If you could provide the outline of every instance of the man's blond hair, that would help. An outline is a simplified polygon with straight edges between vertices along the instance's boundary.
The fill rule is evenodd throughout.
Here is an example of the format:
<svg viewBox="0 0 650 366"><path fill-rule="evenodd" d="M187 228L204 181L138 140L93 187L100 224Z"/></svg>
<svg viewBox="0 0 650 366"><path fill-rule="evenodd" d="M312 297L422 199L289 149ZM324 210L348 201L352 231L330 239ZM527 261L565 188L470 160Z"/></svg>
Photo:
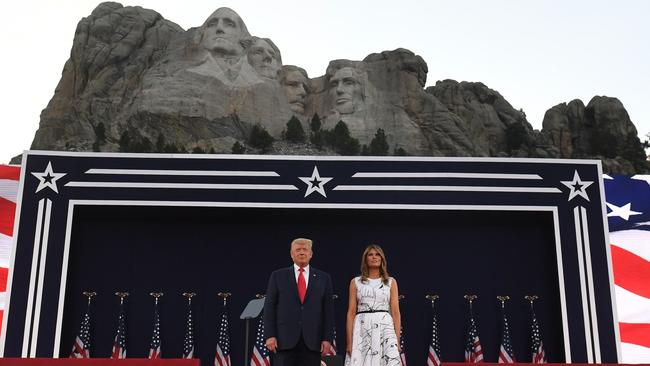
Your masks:
<svg viewBox="0 0 650 366"><path fill-rule="evenodd" d="M311 239L303 238L295 238L291 243L291 249L293 249L295 245L299 244L303 244L307 245L308 248L311 252L313 242Z"/></svg>

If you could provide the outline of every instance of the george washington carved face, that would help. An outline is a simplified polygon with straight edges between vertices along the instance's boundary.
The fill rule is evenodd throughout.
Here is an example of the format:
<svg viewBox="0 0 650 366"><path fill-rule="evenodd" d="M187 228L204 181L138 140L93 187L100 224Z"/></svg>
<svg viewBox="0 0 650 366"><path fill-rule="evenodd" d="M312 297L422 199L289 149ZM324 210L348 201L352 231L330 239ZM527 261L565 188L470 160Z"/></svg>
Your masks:
<svg viewBox="0 0 650 366"><path fill-rule="evenodd" d="M201 45L216 57L223 57L242 56L245 52L245 46L246 42L250 42L250 35L245 25L239 15L229 8L219 8L212 14L208 18L202 26Z"/></svg>

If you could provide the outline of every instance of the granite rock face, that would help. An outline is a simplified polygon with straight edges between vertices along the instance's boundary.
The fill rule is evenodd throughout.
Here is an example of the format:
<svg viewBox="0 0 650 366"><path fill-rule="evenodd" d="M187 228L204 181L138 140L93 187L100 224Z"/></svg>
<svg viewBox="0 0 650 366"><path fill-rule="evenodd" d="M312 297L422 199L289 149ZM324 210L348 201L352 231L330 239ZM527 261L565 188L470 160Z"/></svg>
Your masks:
<svg viewBox="0 0 650 366"><path fill-rule="evenodd" d="M41 122L32 145L33 149L87 151L172 152L232 152L236 145L252 152L261 152L250 142L254 131L263 130L276 140L276 147L264 148L263 152L287 154L293 145L284 141L289 119L296 118L308 137L316 114L320 117L321 130L330 131L342 121L347 127L350 137L366 150L380 134L386 141L390 153L432 156L486 156L604 158L606 172L640 172L648 169L634 126L621 103L616 98L596 97L586 106L578 100L552 107L545 115L543 131L533 130L523 111L514 109L499 93L480 83L445 80L425 89L428 71L427 62L409 50L401 49L371 54L361 61L332 60L322 76L310 78L302 67L282 64L281 52L271 39L251 35L239 14L228 8L217 9L201 26L185 30L151 10L103 2L90 15L79 22L70 55L53 98L41 115ZM305 141L293 146L297 152L335 154L335 148Z"/></svg>
<svg viewBox="0 0 650 366"><path fill-rule="evenodd" d="M623 174L630 174L647 171L648 167L645 161L645 153L637 135L637 131L622 103L616 98L601 96L594 96L586 107L582 101L577 99L570 102L557 105L548 110L544 117L542 135L539 140L541 144L546 144L549 157L574 158L596 158L602 160L605 171Z"/></svg>
<svg viewBox="0 0 650 366"><path fill-rule="evenodd" d="M460 118L467 127L466 134L470 142L480 154L473 154L477 156L529 156L527 149L533 130L531 126L527 121L523 112L515 110L500 94L481 83L459 82L452 80L439 81L432 87L427 88L426 92L437 98L451 114Z"/></svg>
<svg viewBox="0 0 650 366"><path fill-rule="evenodd" d="M147 70L163 56L172 36L183 32L179 26L162 18L157 12L136 7L124 7L116 3L102 3L88 17L81 20L77 27L69 60L65 64L60 82L51 101L41 115L41 122L31 148L59 150L70 150L89 151L96 140L96 130L101 122L105 125L107 137L119 136L118 117L131 103L135 94L140 87L142 73ZM107 148L112 150L114 143L109 143Z"/></svg>

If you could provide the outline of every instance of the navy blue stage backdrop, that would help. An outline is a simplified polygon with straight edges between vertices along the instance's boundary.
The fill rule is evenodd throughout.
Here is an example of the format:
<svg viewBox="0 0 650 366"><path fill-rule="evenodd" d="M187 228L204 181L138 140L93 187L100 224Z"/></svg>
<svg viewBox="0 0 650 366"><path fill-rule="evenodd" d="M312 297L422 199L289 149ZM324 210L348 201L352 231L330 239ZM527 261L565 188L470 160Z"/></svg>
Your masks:
<svg viewBox="0 0 650 366"><path fill-rule="evenodd" d="M436 294L442 360L462 361L466 334L467 302L462 295L477 294L474 310L486 360L497 362L500 322L498 294L511 296L507 308L515 355L519 361L530 361L530 307L524 295L539 295L535 306L549 362L617 362L619 339L613 312L611 260L606 238L601 167L599 161L505 159L320 157L26 152L23 161L16 236L0 350L5 357L68 357L87 305L82 291L96 291L91 308L91 357L110 357L120 303L115 291L129 291L126 307L127 357L147 357L153 322L153 301L149 292L163 292L160 303L162 358L181 358L187 307L182 292L195 292L193 311L197 355L207 365L214 361L221 311L220 291L232 292L229 304L232 364L244 364L244 322L238 318L247 301L264 292L270 271L291 264L288 245L296 236L314 239L314 266L330 273L339 299L335 301L338 351L345 351L345 317L350 279L358 274L362 250L371 242L384 247L390 270L405 297L401 306L409 365L425 365L431 333L431 306L425 295Z"/></svg>

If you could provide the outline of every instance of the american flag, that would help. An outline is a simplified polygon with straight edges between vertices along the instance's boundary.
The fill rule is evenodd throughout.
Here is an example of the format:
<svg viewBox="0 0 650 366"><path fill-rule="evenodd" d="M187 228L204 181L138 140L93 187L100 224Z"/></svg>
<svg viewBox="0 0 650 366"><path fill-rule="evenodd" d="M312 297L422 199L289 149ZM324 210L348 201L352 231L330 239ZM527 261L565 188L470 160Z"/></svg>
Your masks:
<svg viewBox="0 0 650 366"><path fill-rule="evenodd" d="M470 363L476 363L483 362L483 354L475 320L474 319L472 310L470 304L468 327L467 339L465 349L465 362Z"/></svg>
<svg viewBox="0 0 650 366"><path fill-rule="evenodd" d="M516 363L516 358L514 354L512 343L509 330L509 326L505 308L503 304L501 308L502 312L502 321L501 338L501 342L499 350L498 363Z"/></svg>
<svg viewBox="0 0 650 366"><path fill-rule="evenodd" d="M0 165L0 329L2 325L2 319L5 303L7 279L13 242L14 221L20 173L20 167L14 166Z"/></svg>
<svg viewBox="0 0 650 366"><path fill-rule="evenodd" d="M542 339L537 319L531 302L531 318L532 316L531 325L531 351L532 355L531 359L531 363L546 363L546 357Z"/></svg>
<svg viewBox="0 0 650 366"><path fill-rule="evenodd" d="M157 359L161 358L161 350L160 327L160 320L158 310L158 305L156 300L154 307L154 318L153 331L150 346L148 358L151 359Z"/></svg>
<svg viewBox="0 0 650 366"><path fill-rule="evenodd" d="M650 363L650 175L636 175L631 177L624 176L604 177L610 242L621 343L622 363Z"/></svg>
<svg viewBox="0 0 650 366"><path fill-rule="evenodd" d="M260 366L270 366L270 359L269 352L265 345L264 327L263 318L264 317L260 316L258 325L257 334L251 358L251 365Z"/></svg>
<svg viewBox="0 0 650 366"><path fill-rule="evenodd" d="M438 330L437 317L436 310L434 305L432 305L433 309L432 328L432 333L431 340L429 346L427 361L427 366L441 366L440 347L438 335Z"/></svg>
<svg viewBox="0 0 650 366"><path fill-rule="evenodd" d="M86 311L83 317L78 334L75 339L70 356L70 358L90 358L90 317L89 313L90 309L90 302L87 307Z"/></svg>
<svg viewBox="0 0 650 366"><path fill-rule="evenodd" d="M188 313L186 325L186 329L183 346L183 357L181 358L188 359L192 359L194 354L194 334L192 314L191 303L191 299L188 303Z"/></svg>
<svg viewBox="0 0 650 366"><path fill-rule="evenodd" d="M120 309L118 319L118 325L116 335L114 341L112 350L111 359L122 359L126 358L126 352L127 354L126 345L126 334L125 319L124 306L121 302Z"/></svg>
<svg viewBox="0 0 650 366"><path fill-rule="evenodd" d="M402 325L400 328L400 347L401 349L400 354L400 358L402 365L402 366L406 366L407 364L406 359L405 348L404 331Z"/></svg>
<svg viewBox="0 0 650 366"><path fill-rule="evenodd" d="M217 344L214 365L217 366L231 366L230 348L229 325L228 317L227 312L227 307L224 303L223 309L223 313L220 324Z"/></svg>

